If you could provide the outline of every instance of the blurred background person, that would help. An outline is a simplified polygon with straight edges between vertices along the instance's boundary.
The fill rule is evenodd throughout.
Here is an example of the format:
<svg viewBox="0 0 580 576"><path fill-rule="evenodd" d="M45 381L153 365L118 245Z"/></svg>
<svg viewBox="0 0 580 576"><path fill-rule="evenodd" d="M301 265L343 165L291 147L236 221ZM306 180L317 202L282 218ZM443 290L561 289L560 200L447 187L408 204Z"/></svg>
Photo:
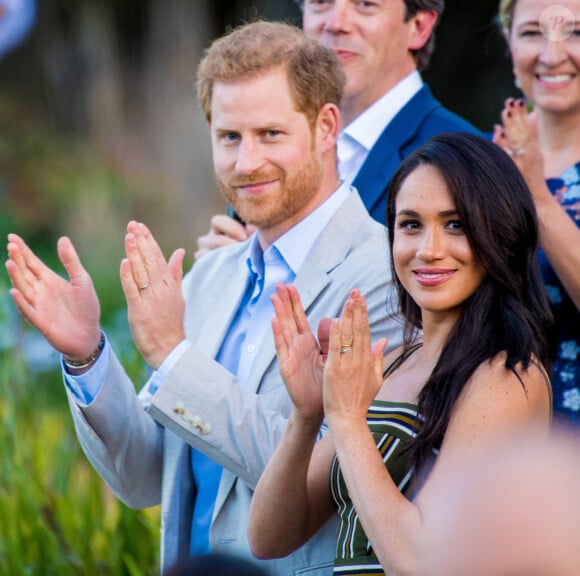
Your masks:
<svg viewBox="0 0 580 576"><path fill-rule="evenodd" d="M0 0L0 58L20 44L29 34L34 24L36 13L36 6L34 0Z"/></svg>
<svg viewBox="0 0 580 576"><path fill-rule="evenodd" d="M436 576L577 576L580 565L580 495L577 484L580 473L580 438L575 434L558 430L547 437L544 430L532 428L481 450L476 450L465 458L462 469L442 487L429 528L430 535L426 541L429 575Z"/></svg>
<svg viewBox="0 0 580 576"><path fill-rule="evenodd" d="M559 344L556 361L551 376L556 416L580 426L580 137L580 0L561 0L556 4L550 0L503 0L499 8L512 59L516 82L535 111L529 117L523 100L508 99L501 115L503 126L496 126L494 138L513 159L521 171L532 193L539 219L541 247L539 257L543 277L559 327Z"/></svg>

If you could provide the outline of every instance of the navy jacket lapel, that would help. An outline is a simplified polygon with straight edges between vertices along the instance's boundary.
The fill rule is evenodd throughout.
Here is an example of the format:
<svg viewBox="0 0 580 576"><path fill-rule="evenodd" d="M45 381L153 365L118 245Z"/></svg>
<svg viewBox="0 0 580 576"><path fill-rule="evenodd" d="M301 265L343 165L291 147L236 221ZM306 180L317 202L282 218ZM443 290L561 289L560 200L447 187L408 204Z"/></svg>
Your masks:
<svg viewBox="0 0 580 576"><path fill-rule="evenodd" d="M405 155L403 151L415 137L423 121L433 110L441 105L432 95L427 85L423 86L399 112L387 126L371 150L366 160L354 180L353 185L358 191L370 215L381 223L385 223L386 197L386 189L392 177Z"/></svg>

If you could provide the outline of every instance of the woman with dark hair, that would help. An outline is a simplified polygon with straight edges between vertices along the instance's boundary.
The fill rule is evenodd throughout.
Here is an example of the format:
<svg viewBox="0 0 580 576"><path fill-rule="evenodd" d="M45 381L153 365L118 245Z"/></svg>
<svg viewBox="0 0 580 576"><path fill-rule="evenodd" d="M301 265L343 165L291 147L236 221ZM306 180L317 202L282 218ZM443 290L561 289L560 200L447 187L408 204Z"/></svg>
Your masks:
<svg viewBox="0 0 580 576"><path fill-rule="evenodd" d="M434 138L402 162L390 185L387 217L392 264L405 324L405 345L384 358L385 338L371 346L364 298L354 289L344 306L341 318L319 327L320 344L329 336L328 350L319 348L307 322L295 288L280 286L274 300L273 328L281 373L295 405L284 437L260 481L253 498L249 534L252 551L259 557L283 556L306 542L334 512L340 519L335 568L337 574L425 575L424 541L436 519L430 514L445 483L467 465L471 453L511 435L531 422L548 430L551 419L551 392L547 372L551 368L553 321L536 261L537 223L532 197L516 166L496 145L474 135L450 134ZM325 418L330 432L315 446L316 437Z"/></svg>

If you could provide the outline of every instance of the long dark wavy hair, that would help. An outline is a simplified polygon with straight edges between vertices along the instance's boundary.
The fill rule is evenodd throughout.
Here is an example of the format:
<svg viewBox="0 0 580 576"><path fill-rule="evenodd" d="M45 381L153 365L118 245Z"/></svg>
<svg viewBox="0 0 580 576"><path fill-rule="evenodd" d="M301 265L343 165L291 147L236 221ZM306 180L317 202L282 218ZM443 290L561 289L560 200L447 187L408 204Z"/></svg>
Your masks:
<svg viewBox="0 0 580 576"><path fill-rule="evenodd" d="M412 446L411 460L415 470L427 472L434 450L440 447L456 402L474 371L484 362L490 360L502 351L506 353L505 366L516 374L517 364L527 369L532 361L539 361L549 374L555 351L555 331L554 322L537 261L538 226L535 208L529 189L515 164L498 146L478 136L459 133L450 133L432 138L403 161L391 181L388 194L387 221L393 274L405 323L404 346L408 349L421 327L421 310L397 278L392 260L397 195L406 178L419 166L426 165L436 168L444 179L454 202L470 246L486 273L482 283L464 303L460 317L449 335L434 369L419 395L418 409L424 420Z"/></svg>

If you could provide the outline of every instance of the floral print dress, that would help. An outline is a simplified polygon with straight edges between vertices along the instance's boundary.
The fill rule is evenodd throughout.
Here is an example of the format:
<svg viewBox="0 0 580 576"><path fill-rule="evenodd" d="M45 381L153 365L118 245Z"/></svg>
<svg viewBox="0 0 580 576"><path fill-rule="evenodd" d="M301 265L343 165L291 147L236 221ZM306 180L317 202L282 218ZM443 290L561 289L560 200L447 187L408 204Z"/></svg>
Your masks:
<svg viewBox="0 0 580 576"><path fill-rule="evenodd" d="M554 401L554 414L557 420L571 422L580 428L580 313L560 282L543 251L540 250L539 257L542 274L558 325L558 348L556 361L552 373L552 382ZM559 178L549 178L547 184L552 193L579 228L580 226L580 162L563 172Z"/></svg>

